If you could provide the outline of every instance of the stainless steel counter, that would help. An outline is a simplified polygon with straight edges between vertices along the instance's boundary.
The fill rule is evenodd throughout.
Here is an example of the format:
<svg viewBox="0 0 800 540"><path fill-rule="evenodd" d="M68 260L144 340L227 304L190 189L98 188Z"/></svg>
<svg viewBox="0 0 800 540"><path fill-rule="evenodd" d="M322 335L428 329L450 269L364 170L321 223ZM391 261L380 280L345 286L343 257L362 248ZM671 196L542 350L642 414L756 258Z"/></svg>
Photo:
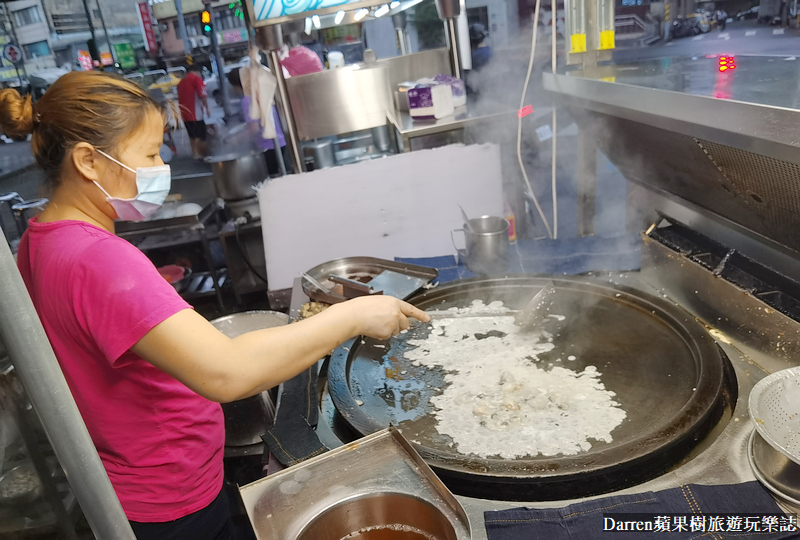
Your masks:
<svg viewBox="0 0 800 540"><path fill-rule="evenodd" d="M756 352L740 343L732 336L726 335L706 325L731 362L737 378L738 394L732 417L726 414L711 434L680 463L668 472L650 481L622 490L593 497L545 502L529 502L499 501L456 496L466 510L472 526L472 539L477 540L486 540L483 512L490 510L501 510L520 507L541 508L557 508L587 500L611 496L669 489L688 483L710 484L734 484L755 480L748 461L747 452L747 440L754 428L749 419L747 404L750 391L755 384L770 372L792 366L789 362L771 355ZM342 444L331 428L333 421L333 405L326 391L322 395L320 424L317 430L321 440L331 448ZM655 294L674 302L663 290L655 290L643 281L639 272L609 274L608 279L613 283L638 288L650 294Z"/></svg>
<svg viewBox="0 0 800 540"><path fill-rule="evenodd" d="M467 106L457 108L454 115L435 120L414 120L409 113L393 110L387 111L387 119L393 125L402 141L403 152L411 151L411 139L434 134L463 129L469 126L479 125L483 123L496 121L503 118L513 119L513 111L498 111L488 112L473 110L468 102Z"/></svg>

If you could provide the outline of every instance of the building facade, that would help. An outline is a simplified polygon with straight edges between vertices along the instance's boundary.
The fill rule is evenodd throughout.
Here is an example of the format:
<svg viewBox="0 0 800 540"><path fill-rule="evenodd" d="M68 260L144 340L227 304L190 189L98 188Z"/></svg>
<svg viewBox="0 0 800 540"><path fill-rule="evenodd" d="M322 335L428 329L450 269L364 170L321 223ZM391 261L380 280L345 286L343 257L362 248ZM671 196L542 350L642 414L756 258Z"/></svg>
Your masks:
<svg viewBox="0 0 800 540"><path fill-rule="evenodd" d="M88 41L91 35L83 0L42 0L46 12L51 34L51 44L57 65L78 69L85 68L88 51ZM137 14L137 2L133 0L87 0L92 25L95 31L97 44L105 63L118 59L120 47L136 49L141 49L143 41ZM103 26L103 21L109 34L107 40ZM109 48L109 41L114 52Z"/></svg>
<svg viewBox="0 0 800 540"><path fill-rule="evenodd" d="M216 33L223 55L228 59L234 60L246 54L248 47L248 36L240 1L217 1L210 6L213 17L213 29ZM185 55L183 42L179 35L176 9L172 0L152 4L153 15L158 21L158 27L161 38L161 50L164 58L168 60L182 61ZM206 9L201 0L183 0L182 5L187 34L193 55L204 56L209 55L210 43L209 36L204 31L200 19L201 12Z"/></svg>
<svg viewBox="0 0 800 540"><path fill-rule="evenodd" d="M41 0L16 0L18 1L3 3L2 20L3 34L0 38L3 45L14 42L22 49L25 69L29 72L56 66L52 49L48 24ZM0 70L0 79L10 81L18 78L13 65L3 58L3 66Z"/></svg>

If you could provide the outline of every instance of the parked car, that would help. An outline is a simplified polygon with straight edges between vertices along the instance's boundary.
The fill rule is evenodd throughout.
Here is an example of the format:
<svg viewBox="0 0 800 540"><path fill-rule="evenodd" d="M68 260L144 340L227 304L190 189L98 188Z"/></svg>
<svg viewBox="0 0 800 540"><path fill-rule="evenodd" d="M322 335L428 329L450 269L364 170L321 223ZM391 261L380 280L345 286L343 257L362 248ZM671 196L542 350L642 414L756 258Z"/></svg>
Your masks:
<svg viewBox="0 0 800 540"><path fill-rule="evenodd" d="M169 73L161 77L160 77L154 82L148 86L148 90L160 89L165 93L172 91L178 85L181 80L175 73Z"/></svg>
<svg viewBox="0 0 800 540"><path fill-rule="evenodd" d="M694 36L710 32L711 24L707 17L701 13L690 14L685 18L679 16L672 24L670 31L673 38L678 38Z"/></svg>
<svg viewBox="0 0 800 540"><path fill-rule="evenodd" d="M751 8L737 13L735 17L737 21L752 19L757 19L758 17L760 6L755 6Z"/></svg>

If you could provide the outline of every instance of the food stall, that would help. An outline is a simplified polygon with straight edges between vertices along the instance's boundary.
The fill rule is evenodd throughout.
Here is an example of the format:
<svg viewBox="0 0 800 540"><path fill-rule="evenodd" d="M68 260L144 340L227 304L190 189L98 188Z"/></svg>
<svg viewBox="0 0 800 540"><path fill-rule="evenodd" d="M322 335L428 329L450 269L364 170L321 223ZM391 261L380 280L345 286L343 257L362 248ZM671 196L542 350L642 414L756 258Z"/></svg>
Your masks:
<svg viewBox="0 0 800 540"><path fill-rule="evenodd" d="M761 464L749 406L755 385L770 374L796 365L800 335L800 182L797 104L751 94L719 58L600 67L608 38L572 20L571 60L584 63L580 70L544 75L544 87L575 121L579 134L578 212L584 232L593 230L598 150L622 173L629 185L628 199L619 206L642 217L636 255L641 254L641 271L621 271L619 260L606 266L617 271L567 276L526 255L523 241L509 248L506 228L499 268L468 279L457 259L436 256L451 252L449 232L460 226L471 234L483 218L462 218L458 203L472 216L503 214L503 169L496 145L451 146L408 153L275 179L228 198L262 219L266 278L290 294L290 320L311 316L327 304L364 294L396 294L435 316L388 340L356 338L281 389L273 422L262 436L272 454L289 454L288 469L239 487L257 539L401 537L449 539L493 538L486 530L514 520L502 511L517 508L552 509L551 522L574 514L554 510L574 505L579 514L600 498L652 503L660 492L715 486L688 514L722 514L733 509L704 507L707 500L749 496L758 480L787 513L799 509L792 485ZM472 116L416 125L390 107L392 82L446 65L459 74L457 50L414 54L356 69L336 70L284 80L277 69L279 98L298 173L304 169L300 141L392 125L404 148L412 147L415 135L447 130L460 121L492 121ZM0 288L0 332L80 502L99 538L130 538L116 526L124 519L85 431L19 278ZM550 285L557 291L546 318L533 330L514 323L536 293ZM256 1L253 24L273 66L277 66L281 16L261 25ZM361 111L340 93L323 103L320 91L335 86L373 88ZM604 505L595 504L596 529L572 531L573 537L600 537ZM739 60L735 74L759 74L762 64ZM237 452L257 452L259 434L250 433ZM0 269L16 278L10 253L2 251ZM301 446L310 459L293 459L288 441ZM253 410L273 407L271 397L259 396ZM456 43L454 19L441 10ZM316 15L338 13L340 6L322 7ZM646 512L672 513L657 505ZM368 1L347 7L366 10Z"/></svg>

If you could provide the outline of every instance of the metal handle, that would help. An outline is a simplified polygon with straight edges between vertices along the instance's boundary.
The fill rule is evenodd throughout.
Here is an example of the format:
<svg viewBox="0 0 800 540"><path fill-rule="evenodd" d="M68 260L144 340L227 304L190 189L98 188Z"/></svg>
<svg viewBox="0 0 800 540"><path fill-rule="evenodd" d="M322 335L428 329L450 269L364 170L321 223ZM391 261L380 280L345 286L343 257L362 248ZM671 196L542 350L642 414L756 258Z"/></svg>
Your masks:
<svg viewBox="0 0 800 540"><path fill-rule="evenodd" d="M343 289L343 296L349 299L361 296L380 295L384 294L382 290L376 290L372 287L370 285L336 275L330 275L329 279L335 283L341 284Z"/></svg>
<svg viewBox="0 0 800 540"><path fill-rule="evenodd" d="M356 290L364 293L371 294L375 292L373 288L369 285L361 282L340 276L336 275L330 275L329 277L330 281Z"/></svg>
<svg viewBox="0 0 800 540"><path fill-rule="evenodd" d="M312 285L325 294L331 294L331 290L323 285L317 280L306 272L301 273L302 277L311 283Z"/></svg>
<svg viewBox="0 0 800 540"><path fill-rule="evenodd" d="M463 229L458 229L454 230L451 230L451 241L457 253L461 254L466 252L466 231ZM455 232L460 232L464 233L465 237L465 245L463 249L458 248L458 247L455 242L454 235Z"/></svg>

